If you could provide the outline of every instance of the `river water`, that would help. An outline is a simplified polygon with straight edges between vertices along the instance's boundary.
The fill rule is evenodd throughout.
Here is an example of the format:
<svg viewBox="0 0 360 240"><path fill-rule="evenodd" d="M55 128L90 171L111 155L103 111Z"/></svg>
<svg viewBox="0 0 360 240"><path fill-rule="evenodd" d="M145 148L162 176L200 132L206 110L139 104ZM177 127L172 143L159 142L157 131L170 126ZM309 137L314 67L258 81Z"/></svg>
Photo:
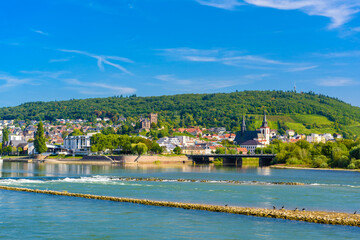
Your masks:
<svg viewBox="0 0 360 240"><path fill-rule="evenodd" d="M343 171L274 169L266 168L230 168L205 166L199 167L186 166L180 167L133 167L63 164L7 163L0 163L0 185L53 190L102 195L158 200L251 207L276 208L283 206L287 209L301 209L349 212L360 211L360 173ZM360 239L360 228L354 227L324 225L311 223L218 213L150 206L66 197L52 196L30 193L23 193L0 190L0 239L181 239ZM306 185L290 185L274 184L281 182L300 182ZM141 178L154 178L158 181L147 181Z"/></svg>

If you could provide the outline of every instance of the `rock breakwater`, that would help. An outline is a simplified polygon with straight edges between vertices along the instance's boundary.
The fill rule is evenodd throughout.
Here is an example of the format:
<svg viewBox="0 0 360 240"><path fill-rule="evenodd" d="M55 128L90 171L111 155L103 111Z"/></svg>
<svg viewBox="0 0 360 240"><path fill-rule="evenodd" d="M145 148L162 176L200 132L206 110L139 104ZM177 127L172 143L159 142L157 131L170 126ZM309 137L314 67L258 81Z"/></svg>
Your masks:
<svg viewBox="0 0 360 240"><path fill-rule="evenodd" d="M252 181L248 181L228 180L215 180L195 179L171 179L155 178L149 177L151 178L144 178L124 177L113 177L109 178L112 180L127 181L137 181L158 182L191 182L212 183L218 183L239 184L248 184L269 185L306 185L305 183L297 182L268 182Z"/></svg>
<svg viewBox="0 0 360 240"><path fill-rule="evenodd" d="M280 209L251 208L230 206L211 205L205 204L182 203L178 202L158 201L143 199L138 199L119 197L104 196L76 193L70 193L66 191L60 192L61 191L44 190L14 187L0 186L0 190L5 190L35 193L63 196L76 197L90 199L103 200L119 202L123 202L155 206L179 208L193 210L197 210L235 214L263 217L302 221L316 223L339 225L343 225L360 227L360 215L358 214L341 213L337 212L311 211L290 210Z"/></svg>

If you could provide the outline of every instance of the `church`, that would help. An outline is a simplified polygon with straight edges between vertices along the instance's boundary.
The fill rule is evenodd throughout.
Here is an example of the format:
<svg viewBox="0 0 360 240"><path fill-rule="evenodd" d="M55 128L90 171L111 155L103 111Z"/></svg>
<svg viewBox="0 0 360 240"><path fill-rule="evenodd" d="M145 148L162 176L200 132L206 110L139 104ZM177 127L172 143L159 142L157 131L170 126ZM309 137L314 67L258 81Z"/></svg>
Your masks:
<svg viewBox="0 0 360 240"><path fill-rule="evenodd" d="M243 116L241 131L237 132L236 134L235 141L234 139L235 144L240 145L240 147L245 148L251 153L255 153L255 149L258 148L263 148L268 145L270 144L270 128L267 121L266 117L266 113L264 111L264 115L262 125L259 130L253 131L247 131L246 128L245 117Z"/></svg>

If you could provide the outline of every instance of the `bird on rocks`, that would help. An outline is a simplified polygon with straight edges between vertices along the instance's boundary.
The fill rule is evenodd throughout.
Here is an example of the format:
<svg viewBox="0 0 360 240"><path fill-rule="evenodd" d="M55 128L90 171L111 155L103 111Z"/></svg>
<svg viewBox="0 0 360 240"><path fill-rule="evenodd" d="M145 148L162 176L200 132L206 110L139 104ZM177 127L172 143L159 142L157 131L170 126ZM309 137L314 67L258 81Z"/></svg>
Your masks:
<svg viewBox="0 0 360 240"><path fill-rule="evenodd" d="M227 205L226 203L225 207L229 206Z"/></svg>
<svg viewBox="0 0 360 240"><path fill-rule="evenodd" d="M302 211L305 211L305 208L303 208Z"/></svg>
<svg viewBox="0 0 360 240"><path fill-rule="evenodd" d="M357 211L355 211L354 214L357 214Z"/></svg>
<svg viewBox="0 0 360 240"><path fill-rule="evenodd" d="M282 209L283 211L284 207L283 205L281 209Z"/></svg>
<svg viewBox="0 0 360 240"><path fill-rule="evenodd" d="M297 211L298 209L299 208L295 208L294 211Z"/></svg>
<svg viewBox="0 0 360 240"><path fill-rule="evenodd" d="M273 207L274 211L276 208L274 205Z"/></svg>

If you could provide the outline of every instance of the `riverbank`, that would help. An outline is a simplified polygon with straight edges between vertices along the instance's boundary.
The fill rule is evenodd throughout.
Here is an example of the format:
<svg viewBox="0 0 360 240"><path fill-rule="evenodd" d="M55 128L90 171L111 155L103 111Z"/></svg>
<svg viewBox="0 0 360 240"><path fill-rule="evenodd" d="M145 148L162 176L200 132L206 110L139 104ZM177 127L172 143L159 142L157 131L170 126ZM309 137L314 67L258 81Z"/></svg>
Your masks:
<svg viewBox="0 0 360 240"><path fill-rule="evenodd" d="M290 166L281 164L277 164L275 165L271 165L270 168L279 169L288 169L309 170L323 170L340 171L345 171L360 172L360 169L354 169L336 168L315 168L307 166Z"/></svg>
<svg viewBox="0 0 360 240"><path fill-rule="evenodd" d="M145 155L141 156L131 155L125 155L123 156L115 156L115 160L111 160L111 158L103 156L85 157L83 159L75 158L51 158L45 159L45 163L58 163L75 164L73 163L80 164L93 164L108 165L116 163L116 164L133 165L135 166L140 165L172 165L176 164L177 165L181 165L185 164L187 165L192 164L192 161L188 159L185 155L175 155L170 156L162 155Z"/></svg>

